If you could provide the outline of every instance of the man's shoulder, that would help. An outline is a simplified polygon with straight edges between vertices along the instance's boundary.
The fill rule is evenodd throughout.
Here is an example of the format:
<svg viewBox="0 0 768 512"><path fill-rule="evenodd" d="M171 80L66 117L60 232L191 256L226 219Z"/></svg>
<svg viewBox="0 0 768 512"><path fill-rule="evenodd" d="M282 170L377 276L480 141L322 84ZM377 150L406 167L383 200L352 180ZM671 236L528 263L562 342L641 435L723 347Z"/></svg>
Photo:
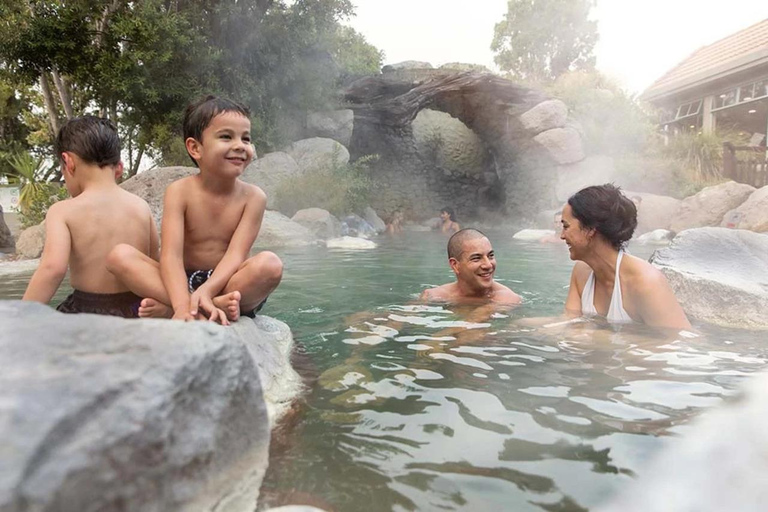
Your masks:
<svg viewBox="0 0 768 512"><path fill-rule="evenodd" d="M494 302L500 302L512 304L516 304L522 302L522 297L517 294L510 288L496 281L494 284Z"/></svg>
<svg viewBox="0 0 768 512"><path fill-rule="evenodd" d="M422 293L421 297L425 300L446 300L451 298L455 293L453 290L457 284L453 283L448 283L436 287L425 289Z"/></svg>

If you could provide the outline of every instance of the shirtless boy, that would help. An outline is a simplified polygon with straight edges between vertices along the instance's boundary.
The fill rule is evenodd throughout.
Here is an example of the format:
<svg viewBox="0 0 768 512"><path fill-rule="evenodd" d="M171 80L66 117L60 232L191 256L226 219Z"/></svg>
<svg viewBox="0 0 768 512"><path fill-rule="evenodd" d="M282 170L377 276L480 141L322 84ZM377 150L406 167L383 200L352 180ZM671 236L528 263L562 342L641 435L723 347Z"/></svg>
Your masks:
<svg viewBox="0 0 768 512"><path fill-rule="evenodd" d="M521 298L509 288L495 281L494 276L496 265L494 251L488 238L481 232L475 229L467 228L459 231L452 235L448 243L448 251L449 263L456 277L456 282L425 290L422 294L421 299L427 301L443 301L457 303L491 302L505 304L517 304L521 302Z"/></svg>
<svg viewBox="0 0 768 512"><path fill-rule="evenodd" d="M205 318L226 325L244 315L252 317L259 311L270 293L276 288L282 278L282 262L274 253L265 251L249 258L249 253L260 229L266 205L266 195L259 187L245 183L238 179L255 155L251 142L249 113L248 108L226 99L209 96L187 106L184 116L183 127L186 150L200 171L197 175L181 179L168 186L165 193L162 226L162 249L160 264L128 246L118 246L110 259L110 269L121 277L134 292L144 297L139 312L139 316L157 316L185 320Z"/></svg>
<svg viewBox="0 0 768 512"><path fill-rule="evenodd" d="M56 309L66 313L96 313L130 318L136 316L140 298L106 268L107 255L117 244L122 244L149 259L158 257L158 237L148 204L140 198L121 189L115 182L123 170L120 154L120 142L115 125L108 120L90 116L71 119L61 127L55 141L55 153L59 157L66 187L72 198L55 203L48 211L45 219L46 238L41 261L22 299L48 303L56 292L69 267L71 285L76 290Z"/></svg>

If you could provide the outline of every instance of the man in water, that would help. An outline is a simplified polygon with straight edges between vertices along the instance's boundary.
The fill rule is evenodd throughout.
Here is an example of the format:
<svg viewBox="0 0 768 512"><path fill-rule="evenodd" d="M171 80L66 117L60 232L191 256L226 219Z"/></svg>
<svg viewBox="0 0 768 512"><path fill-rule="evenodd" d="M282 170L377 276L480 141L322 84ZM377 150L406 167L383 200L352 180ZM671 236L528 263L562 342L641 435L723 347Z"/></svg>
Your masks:
<svg viewBox="0 0 768 512"><path fill-rule="evenodd" d="M420 297L425 301L435 301L457 303L481 303L488 302L511 305L521 303L521 297L505 286L495 281L494 276L496 265L495 255L489 239L481 232L475 229L468 228L460 230L451 236L447 247L449 263L456 277L456 282L425 290Z"/></svg>

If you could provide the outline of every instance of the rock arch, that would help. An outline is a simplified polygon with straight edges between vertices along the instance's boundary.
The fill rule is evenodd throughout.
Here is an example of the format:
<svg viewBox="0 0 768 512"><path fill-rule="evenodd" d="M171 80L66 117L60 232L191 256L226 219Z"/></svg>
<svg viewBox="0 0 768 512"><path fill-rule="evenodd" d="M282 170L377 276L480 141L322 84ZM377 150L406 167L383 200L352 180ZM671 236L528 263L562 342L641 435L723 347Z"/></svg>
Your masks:
<svg viewBox="0 0 768 512"><path fill-rule="evenodd" d="M382 157L372 168L379 189L374 206L386 212L399 207L409 209L417 216L428 216L444 205L453 205L465 216L476 217L489 210L504 211L509 214L530 216L555 204L555 184L559 175L585 158L579 129L568 120L566 105L540 91L522 86L490 73L474 71L463 72L429 69L403 69L361 79L349 85L345 92L345 100L354 113L354 128L349 149L353 157L376 153ZM485 172L471 176L446 172L420 152L414 136L413 121L423 109L442 111L459 120L478 136L488 150ZM401 204L406 197L409 204Z"/></svg>

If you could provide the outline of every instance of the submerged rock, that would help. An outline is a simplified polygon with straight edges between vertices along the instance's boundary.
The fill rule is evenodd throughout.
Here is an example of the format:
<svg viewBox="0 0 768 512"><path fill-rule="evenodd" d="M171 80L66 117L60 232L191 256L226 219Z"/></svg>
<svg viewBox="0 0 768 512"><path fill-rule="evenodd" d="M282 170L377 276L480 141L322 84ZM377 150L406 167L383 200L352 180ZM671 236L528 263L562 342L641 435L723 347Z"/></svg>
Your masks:
<svg viewBox="0 0 768 512"><path fill-rule="evenodd" d="M731 181L717 185L704 188L698 193L683 200L668 229L677 232L692 228L711 226L720 226L724 216L728 211L736 208L744 202L755 191L755 187Z"/></svg>
<svg viewBox="0 0 768 512"><path fill-rule="evenodd" d="M343 237L331 239L326 241L326 245L328 248L341 249L372 249L377 247L377 244L373 241L362 238L347 236L343 236Z"/></svg>
<svg viewBox="0 0 768 512"><path fill-rule="evenodd" d="M556 236L555 230L541 229L524 229L519 231L512 236L513 239L524 241L538 241L546 237L552 237Z"/></svg>
<svg viewBox="0 0 768 512"><path fill-rule="evenodd" d="M598 512L657 512L678 511L719 512L723 511L760 512L765 511L766 487L765 476L768 472L768 439L765 435L765 421L768 416L768 374L764 373L755 377L748 383L746 395L741 400L708 411L694 422L681 437L674 440L669 449L661 452L639 478L607 506L600 507Z"/></svg>
<svg viewBox="0 0 768 512"><path fill-rule="evenodd" d="M671 231L663 229L657 229L646 233L636 238L637 243L645 245L667 245L674 239L675 233Z"/></svg>
<svg viewBox="0 0 768 512"><path fill-rule="evenodd" d="M687 230L678 234L669 247L657 250L650 260L667 278L678 300L687 314L695 318L718 325L741 328L768 329L768 236L744 230L709 227Z"/></svg>
<svg viewBox="0 0 768 512"><path fill-rule="evenodd" d="M285 325L269 318L243 319L230 329L204 322L185 323L162 320L132 320L92 315L64 315L38 303L0 302L0 314L5 319L0 338L0 435L4 441L0 461L0 509L4 511L43 510L72 511L95 510L196 510L237 511L253 509L267 464L270 435L268 409L261 392L278 387L277 380L299 382L289 364L290 334ZM269 368L260 375L257 365ZM299 385L288 385L295 395Z"/></svg>

